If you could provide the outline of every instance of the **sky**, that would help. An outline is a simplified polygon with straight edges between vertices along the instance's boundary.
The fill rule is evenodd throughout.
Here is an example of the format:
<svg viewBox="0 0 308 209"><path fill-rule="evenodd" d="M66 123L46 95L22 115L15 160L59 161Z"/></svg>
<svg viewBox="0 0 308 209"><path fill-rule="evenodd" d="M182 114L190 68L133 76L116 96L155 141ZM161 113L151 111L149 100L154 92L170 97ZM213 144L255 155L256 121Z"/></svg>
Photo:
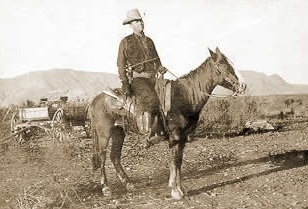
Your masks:
<svg viewBox="0 0 308 209"><path fill-rule="evenodd" d="M179 0L79 0L0 0L0 78L7 78L33 71L56 69L72 69L85 71L118 73L116 63L119 44L122 38L132 33L128 25L123 26L122 22L126 17L126 11L133 8L137 8L141 11L145 25L145 34L153 39L163 65L176 75L180 76L189 72L199 66L209 55L208 48L214 50L217 46L233 63L235 68L239 70L251 70L264 73L268 75L277 74L288 82L295 84L308 84L308 40L308 1L296 0L194 0L187 1Z"/></svg>

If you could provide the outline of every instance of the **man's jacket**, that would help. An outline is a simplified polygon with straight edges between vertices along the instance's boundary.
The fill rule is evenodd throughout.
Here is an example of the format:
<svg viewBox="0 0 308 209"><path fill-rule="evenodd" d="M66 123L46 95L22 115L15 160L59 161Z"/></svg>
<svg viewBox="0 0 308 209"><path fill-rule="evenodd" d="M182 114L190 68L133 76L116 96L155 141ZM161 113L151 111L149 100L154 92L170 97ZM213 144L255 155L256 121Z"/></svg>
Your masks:
<svg viewBox="0 0 308 209"><path fill-rule="evenodd" d="M154 78L156 74L158 69L161 65L161 62L153 42L150 38L144 35L140 36L135 34L132 34L122 39L119 47L117 63L120 80L128 80L126 70L129 66L133 66L132 67L133 72L140 73L146 73L150 75L150 78Z"/></svg>

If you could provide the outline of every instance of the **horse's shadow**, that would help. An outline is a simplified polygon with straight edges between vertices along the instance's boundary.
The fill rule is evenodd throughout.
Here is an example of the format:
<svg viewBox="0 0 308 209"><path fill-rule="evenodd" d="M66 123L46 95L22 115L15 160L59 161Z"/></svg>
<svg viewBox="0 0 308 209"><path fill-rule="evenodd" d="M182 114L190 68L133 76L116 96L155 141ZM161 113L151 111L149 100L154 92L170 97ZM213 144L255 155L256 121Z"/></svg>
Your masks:
<svg viewBox="0 0 308 209"><path fill-rule="evenodd" d="M187 194L188 196L192 196L196 195L213 190L213 189L222 187L246 181L250 179L271 174L277 172L287 170L304 166L308 165L308 150L294 150L280 154L270 155L257 159L249 160L241 162L234 164L223 165L215 168L207 169L195 172L186 177L186 179L196 179L201 178L207 175L210 175L217 172L219 170L235 167L243 166L252 164L265 163L272 163L275 167L271 169L263 171L262 172L248 175L242 177L227 181L221 182L206 186L196 189L188 191Z"/></svg>

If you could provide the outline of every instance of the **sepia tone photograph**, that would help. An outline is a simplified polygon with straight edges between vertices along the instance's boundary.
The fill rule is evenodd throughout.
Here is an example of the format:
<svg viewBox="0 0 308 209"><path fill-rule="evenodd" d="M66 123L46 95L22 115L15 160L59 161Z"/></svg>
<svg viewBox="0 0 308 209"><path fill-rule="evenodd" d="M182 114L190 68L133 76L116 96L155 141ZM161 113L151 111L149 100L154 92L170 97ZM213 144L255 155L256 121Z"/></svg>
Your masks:
<svg viewBox="0 0 308 209"><path fill-rule="evenodd" d="M0 209L206 209L283 208L308 209L308 58L308 41L308 2L297 0L292 1L284 0L124 0L0 0Z"/></svg>

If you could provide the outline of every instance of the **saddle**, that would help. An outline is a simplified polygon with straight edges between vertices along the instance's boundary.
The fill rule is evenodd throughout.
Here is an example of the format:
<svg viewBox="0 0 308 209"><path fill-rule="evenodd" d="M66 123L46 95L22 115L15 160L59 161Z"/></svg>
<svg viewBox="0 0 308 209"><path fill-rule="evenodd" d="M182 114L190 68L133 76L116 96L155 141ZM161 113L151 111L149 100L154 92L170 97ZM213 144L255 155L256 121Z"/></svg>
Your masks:
<svg viewBox="0 0 308 209"><path fill-rule="evenodd" d="M102 92L108 95L105 99L106 106L108 106L108 109L114 114L122 116L121 119L117 120L116 124L121 126L128 130L133 132L137 134L148 135L150 131L151 127L151 121L155 120L147 112L143 112L138 110L137 102L134 97L130 98L126 98L121 88L117 88L113 89L109 88L109 89ZM156 83L156 87L155 89L158 95L161 104L160 109L162 114L166 115L171 107L171 81L163 79L157 79Z"/></svg>
<svg viewBox="0 0 308 209"><path fill-rule="evenodd" d="M147 118L147 114L143 112L138 111L136 107L136 102L134 98L126 98L126 97L123 93L122 89L120 88L113 89L109 88L108 90L104 90L103 93L106 95L105 100L105 104L108 110L106 110L116 116L118 116L116 121L115 124L121 126L125 129L137 134L146 134L149 129Z"/></svg>
<svg viewBox="0 0 308 209"><path fill-rule="evenodd" d="M111 112L123 115L123 113L128 112L134 113L134 108L132 99L128 98L125 98L125 96L121 88L117 88L113 89L109 88L108 90L103 90L103 93L109 97L105 97L105 103L109 110L111 110Z"/></svg>
<svg viewBox="0 0 308 209"><path fill-rule="evenodd" d="M155 90L157 93L160 103L160 104L161 109L166 117L167 114L171 109L172 95L172 80L162 79L157 79L156 82L155 86Z"/></svg>

